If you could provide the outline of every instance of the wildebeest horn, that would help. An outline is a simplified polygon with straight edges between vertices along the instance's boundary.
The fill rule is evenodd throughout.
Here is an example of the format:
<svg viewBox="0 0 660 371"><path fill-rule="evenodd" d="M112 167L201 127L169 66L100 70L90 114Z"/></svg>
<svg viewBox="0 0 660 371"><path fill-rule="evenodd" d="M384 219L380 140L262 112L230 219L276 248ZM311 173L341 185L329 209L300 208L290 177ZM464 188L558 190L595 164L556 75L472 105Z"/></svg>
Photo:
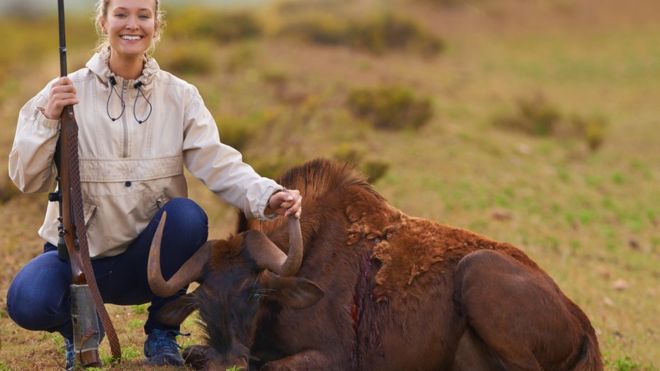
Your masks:
<svg viewBox="0 0 660 371"><path fill-rule="evenodd" d="M206 242L192 257L188 259L174 275L166 282L162 275L160 260L160 252L162 236L167 215L164 211L151 244L148 262L148 282L152 292L156 295L162 297L169 297L173 295L190 283L200 278L205 264L209 257L210 246L213 242Z"/></svg>
<svg viewBox="0 0 660 371"><path fill-rule="evenodd" d="M268 269L282 276L292 276L296 274L300 268L303 256L303 249L302 236L299 218L292 214L288 219L289 245L288 255L283 252L269 239L262 232L248 231L245 235L247 248L252 256L260 267Z"/></svg>

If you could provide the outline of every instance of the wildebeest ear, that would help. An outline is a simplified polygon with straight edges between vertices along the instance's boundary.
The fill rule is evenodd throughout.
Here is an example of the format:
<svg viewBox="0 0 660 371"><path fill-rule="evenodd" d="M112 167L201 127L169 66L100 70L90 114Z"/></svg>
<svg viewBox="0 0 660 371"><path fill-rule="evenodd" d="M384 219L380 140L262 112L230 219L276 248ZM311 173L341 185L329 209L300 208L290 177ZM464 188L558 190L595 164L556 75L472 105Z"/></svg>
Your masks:
<svg viewBox="0 0 660 371"><path fill-rule="evenodd" d="M158 311L157 316L158 321L165 325L174 327L180 325L193 311L197 309L197 302L195 299L195 291L182 296L179 298L165 305Z"/></svg>
<svg viewBox="0 0 660 371"><path fill-rule="evenodd" d="M277 297L278 301L284 305L296 309L304 309L318 302L324 295L323 290L315 283L307 279L299 277L283 277L265 270L260 276L260 282L263 288L269 289L273 290L273 296Z"/></svg>

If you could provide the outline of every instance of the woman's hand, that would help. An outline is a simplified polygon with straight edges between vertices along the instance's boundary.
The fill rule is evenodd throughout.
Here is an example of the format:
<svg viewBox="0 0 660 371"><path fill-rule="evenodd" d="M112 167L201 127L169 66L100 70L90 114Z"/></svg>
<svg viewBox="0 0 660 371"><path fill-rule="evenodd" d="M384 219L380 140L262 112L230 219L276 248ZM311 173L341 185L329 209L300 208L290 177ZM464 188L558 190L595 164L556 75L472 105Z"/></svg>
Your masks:
<svg viewBox="0 0 660 371"><path fill-rule="evenodd" d="M267 206L267 214L269 211L285 216L294 215L298 218L300 218L301 212L301 206L302 198L298 190L283 190L274 193L270 196Z"/></svg>
<svg viewBox="0 0 660 371"><path fill-rule="evenodd" d="M42 112L46 118L53 120L59 119L65 106L77 104L79 102L76 95L76 91L71 80L67 77L62 77L54 82L50 90L47 103Z"/></svg>

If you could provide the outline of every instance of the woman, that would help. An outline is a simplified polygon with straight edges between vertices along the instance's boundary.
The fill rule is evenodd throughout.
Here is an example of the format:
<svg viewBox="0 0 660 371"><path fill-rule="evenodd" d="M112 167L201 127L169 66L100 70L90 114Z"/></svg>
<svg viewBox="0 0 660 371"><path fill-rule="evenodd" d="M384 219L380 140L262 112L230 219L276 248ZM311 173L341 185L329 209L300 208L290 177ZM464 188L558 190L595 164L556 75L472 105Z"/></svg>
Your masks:
<svg viewBox="0 0 660 371"><path fill-rule="evenodd" d="M163 209L169 214L164 234L162 266L167 277L176 271L207 239L207 216L199 206L187 198L187 189L183 171L184 165L216 194L250 216L265 219L281 215L300 214L301 199L298 191L285 189L273 181L259 176L243 162L239 152L221 143L216 125L195 87L161 69L148 53L160 36L162 17L159 0L100 0L97 5L97 24L102 36L102 45L83 68L67 77L54 80L23 107L20 113L9 165L11 178L23 192L42 192L52 188L55 175L53 159L58 133L59 118L64 106L73 105L79 128L80 170L90 253L97 281L104 300L109 303L128 305L150 302L149 315L144 327L147 338L143 349L150 364L183 364L175 339L179 329L162 325L154 316L158 309L182 294L168 298L154 297L147 284L146 268L149 245ZM50 202L39 234L46 241L43 253L31 261L17 274L8 291L8 312L16 323L27 329L59 332L64 336L67 349L67 368L73 365L72 332L69 309L69 288L71 274L68 262L59 260L55 246L58 239L58 203Z"/></svg>

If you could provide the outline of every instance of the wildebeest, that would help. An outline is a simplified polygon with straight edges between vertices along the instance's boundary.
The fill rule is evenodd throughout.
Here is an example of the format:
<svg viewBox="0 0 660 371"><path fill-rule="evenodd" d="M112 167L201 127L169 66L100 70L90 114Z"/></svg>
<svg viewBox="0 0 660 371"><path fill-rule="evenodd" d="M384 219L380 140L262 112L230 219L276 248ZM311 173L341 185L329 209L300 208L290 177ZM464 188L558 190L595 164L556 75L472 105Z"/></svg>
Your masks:
<svg viewBox="0 0 660 371"><path fill-rule="evenodd" d="M208 345L191 347L185 354L195 367L221 370L233 364L271 370L600 370L603 366L596 336L588 318L577 305L565 296L549 276L518 248L506 243L497 242L468 231L409 216L394 208L361 177L345 166L325 160L316 160L289 171L280 181L286 187L299 189L303 197L303 212L298 229L290 222L291 238L283 220L248 221L242 218L238 234L226 240L209 242L167 283L162 278L157 259L150 261L150 279L154 293L169 296L191 281L201 282L200 288L162 309L161 318L168 323L179 323L198 308L208 336ZM152 258L158 258L160 236L158 232L152 247ZM300 236L304 247L304 259L300 263Z"/></svg>

